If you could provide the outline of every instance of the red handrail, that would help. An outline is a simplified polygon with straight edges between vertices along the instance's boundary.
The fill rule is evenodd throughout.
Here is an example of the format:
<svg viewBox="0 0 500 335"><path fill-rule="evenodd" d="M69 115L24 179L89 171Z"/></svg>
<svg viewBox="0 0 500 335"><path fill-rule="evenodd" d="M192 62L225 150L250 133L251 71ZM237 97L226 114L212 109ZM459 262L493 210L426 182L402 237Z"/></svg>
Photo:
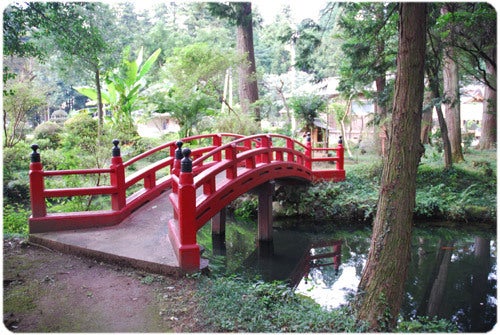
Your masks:
<svg viewBox="0 0 500 335"><path fill-rule="evenodd" d="M174 161L174 155L177 141L171 141L146 151L123 163L121 156L112 157L110 168L100 168L68 170L44 171L38 151L38 145L33 145L32 161L30 165L30 189L32 214L29 221L31 233L45 231L103 226L116 224L144 203L152 199L170 187L171 183L171 177ZM47 213L47 207L46 200L50 198L80 196L88 195L106 195L111 197L111 210L57 213ZM94 175L101 174L109 176L110 184L90 187L45 189L45 178L68 175ZM242 135L228 133L206 134L188 137L180 140L186 144L194 141L211 140L213 146L219 145L228 139L240 138ZM134 164L162 150L168 150L167 157L127 175L126 170ZM127 192L137 184L143 182L142 188L127 196ZM167 170L165 176L158 178L156 173L163 169ZM118 142L116 142L114 149L119 153ZM197 150L200 155L208 149Z"/></svg>
<svg viewBox="0 0 500 335"><path fill-rule="evenodd" d="M30 189L32 214L30 218L30 233L54 230L84 228L117 224L145 202L153 199L171 186L176 190L178 183L172 183L176 163L175 151L180 148L177 141L172 141L151 149L122 163L118 141L114 141L113 155L110 168L101 168L70 170L44 171L37 145L32 146L33 150L30 167ZM259 134L250 136L228 133L205 134L188 137L181 140L182 144L208 140L210 144L192 150L193 170L197 175L224 159L236 160L226 171L228 176L236 177L239 167L246 166L251 168L260 163L267 163L274 160L292 162L311 167L312 162L323 161L337 162L337 169L343 169L343 150L340 145L336 150L336 157L313 158L312 152L327 149L312 149L309 142L305 145L284 135L274 134ZM65 213L47 213L46 199L60 197L84 196L87 195L106 195L111 197L111 210ZM109 175L109 185L75 188L67 188L45 189L45 178L68 175L91 175L94 174ZM164 150L168 151L165 157L137 171L127 173L133 164ZM214 181L196 181L204 184L205 192L209 192L214 187ZM273 147L273 141L285 140L285 145ZM142 182L142 187L127 196L134 186ZM318 171L317 177L331 178L327 171L325 175ZM158 171L165 170L163 177L158 177Z"/></svg>
<svg viewBox="0 0 500 335"><path fill-rule="evenodd" d="M313 158L311 145L309 136L306 145L283 135L269 134L259 134L236 139L230 142L207 151L203 156L190 160L191 150L184 149L180 172L172 178L172 192L169 196L174 213L174 218L168 222L168 235L178 258L180 266L183 270L190 271L199 269L199 247L196 241L196 233L205 223L231 201L246 192L268 181L285 177L299 178L311 181L322 179L344 180L346 171L335 169L312 171L312 162L319 161L330 161L343 164L343 150L341 140L337 149L321 149L337 151L336 157ZM273 146L273 141L285 139L285 146Z"/></svg>

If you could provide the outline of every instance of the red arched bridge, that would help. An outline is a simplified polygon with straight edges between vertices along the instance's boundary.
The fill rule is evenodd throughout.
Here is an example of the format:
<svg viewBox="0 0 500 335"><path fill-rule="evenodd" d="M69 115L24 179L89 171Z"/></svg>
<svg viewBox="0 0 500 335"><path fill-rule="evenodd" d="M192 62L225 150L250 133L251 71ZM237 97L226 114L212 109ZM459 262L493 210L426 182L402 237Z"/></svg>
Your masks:
<svg viewBox="0 0 500 335"><path fill-rule="evenodd" d="M182 270L191 271L200 269L200 249L196 239L196 232L211 219L213 232L220 233L224 226L224 208L239 196L251 190L257 190L259 197L259 241L271 240L272 224L272 197L275 182L304 181L308 182L322 180L340 181L345 179L344 160L344 151L341 138L336 148L312 148L309 135L305 145L289 137L276 134L263 134L248 136L224 133L194 136L167 143L147 151L125 162L122 161L118 140L113 141L111 164L109 168L44 171L37 145L32 146L30 170L30 186L32 215L29 220L30 234L54 231L111 226L119 223L141 206L167 190L172 190L169 196L174 214L168 224L168 235ZM105 195L110 198L109 209L93 211L49 213L47 207L47 199L68 197ZM46 178L62 179L70 175L82 177L92 175L108 181L106 185L46 189ZM326 169L316 167L322 162L329 162ZM146 163L159 155L164 156L152 163ZM137 170L137 165L144 166Z"/></svg>

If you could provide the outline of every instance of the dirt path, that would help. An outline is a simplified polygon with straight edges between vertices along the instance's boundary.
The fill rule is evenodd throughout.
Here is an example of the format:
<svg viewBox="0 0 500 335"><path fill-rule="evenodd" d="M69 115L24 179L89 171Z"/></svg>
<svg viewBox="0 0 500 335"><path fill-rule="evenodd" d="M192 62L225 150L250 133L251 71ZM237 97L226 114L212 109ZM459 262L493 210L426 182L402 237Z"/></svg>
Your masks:
<svg viewBox="0 0 500 335"><path fill-rule="evenodd" d="M195 312L197 304L195 295L197 282L187 278L174 278L148 274L128 268L97 262L93 260L60 253L28 244L25 240L17 238L4 240L3 253L3 302L4 324L7 329L17 332L198 332Z"/></svg>

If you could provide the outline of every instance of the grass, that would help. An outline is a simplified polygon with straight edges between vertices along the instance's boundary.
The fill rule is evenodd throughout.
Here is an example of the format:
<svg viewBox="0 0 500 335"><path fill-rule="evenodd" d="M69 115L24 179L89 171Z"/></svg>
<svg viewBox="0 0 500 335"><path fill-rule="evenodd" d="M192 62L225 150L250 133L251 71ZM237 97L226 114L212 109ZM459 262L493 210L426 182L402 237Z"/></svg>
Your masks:
<svg viewBox="0 0 500 335"><path fill-rule="evenodd" d="M346 332L353 333L366 332L368 328L364 323L357 320L354 310L348 305L330 310L326 310L310 299L294 293L292 289L282 282L277 281L269 283L258 280L251 281L238 278L233 276L214 278L201 278L198 296L200 303L201 320L203 329L208 332L258 332L275 333L282 332L315 333L322 332L335 333ZM394 332L454 332L458 330L448 321L435 318L422 318L410 321L400 320Z"/></svg>

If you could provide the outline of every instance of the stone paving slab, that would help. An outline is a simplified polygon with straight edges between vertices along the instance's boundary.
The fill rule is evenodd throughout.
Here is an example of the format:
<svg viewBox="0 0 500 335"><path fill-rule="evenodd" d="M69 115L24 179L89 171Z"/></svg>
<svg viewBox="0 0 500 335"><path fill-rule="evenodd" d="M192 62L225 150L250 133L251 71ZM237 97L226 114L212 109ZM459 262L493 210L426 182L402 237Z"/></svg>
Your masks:
<svg viewBox="0 0 500 335"><path fill-rule="evenodd" d="M30 234L30 242L63 252L90 257L101 260L141 269L145 271L165 275L181 275L177 258L168 237L167 223L169 219L173 217L172 207L168 198L168 191L142 206L118 225L108 227L65 231Z"/></svg>

